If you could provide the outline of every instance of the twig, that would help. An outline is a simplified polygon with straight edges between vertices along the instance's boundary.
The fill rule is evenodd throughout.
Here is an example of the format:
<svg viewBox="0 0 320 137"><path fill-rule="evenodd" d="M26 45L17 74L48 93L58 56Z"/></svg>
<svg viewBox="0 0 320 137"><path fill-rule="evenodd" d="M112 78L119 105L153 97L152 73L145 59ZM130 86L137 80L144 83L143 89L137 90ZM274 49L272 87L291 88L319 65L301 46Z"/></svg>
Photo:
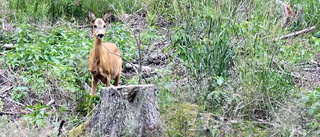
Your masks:
<svg viewBox="0 0 320 137"><path fill-rule="evenodd" d="M60 123L58 131L58 135L57 136L59 137L60 136L62 132L62 128L65 122L65 120L62 120Z"/></svg>
<svg viewBox="0 0 320 137"><path fill-rule="evenodd" d="M24 114L28 114L25 112L0 112L0 115L13 115Z"/></svg>
<svg viewBox="0 0 320 137"><path fill-rule="evenodd" d="M278 37L280 38L275 39L275 42L277 40L286 39L300 35L314 30L316 29L316 26L312 26L312 27L307 28L299 31L288 34L284 36Z"/></svg>
<svg viewBox="0 0 320 137"><path fill-rule="evenodd" d="M1 77L5 78L7 81L4 82L10 81L9 80L9 79L0 73Z"/></svg>
<svg viewBox="0 0 320 137"><path fill-rule="evenodd" d="M260 119L253 118L258 121L253 121L253 123L260 124L271 125L269 126L279 127L279 124L275 123L273 123Z"/></svg>
<svg viewBox="0 0 320 137"><path fill-rule="evenodd" d="M127 28L131 30L130 31L134 36L136 42L138 47L139 57L139 64L140 68L137 68L133 65L136 69L138 69L139 74L138 72L139 80L139 84L141 84L141 76L147 84L149 84L142 74L141 73L141 51L140 47L141 49L140 45L141 47L140 43L141 44L139 40L140 40L140 36L138 41L138 38L137 40L135 33L129 28L131 27L127 24L129 23L126 23ZM115 13L116 12L119 14L113 5L110 6L114 9ZM123 22L126 22L122 20L124 19L123 18L121 18L119 19ZM119 55L117 56L120 56L123 60L124 58ZM133 64L125 60L127 62L131 64L131 65Z"/></svg>
<svg viewBox="0 0 320 137"><path fill-rule="evenodd" d="M152 70L152 68L148 66L142 66L141 69L142 72L151 72ZM134 67L130 64L128 64L124 67L129 68L131 68ZM139 65L136 64L132 64L135 65L136 67ZM136 71L137 71L137 70L136 69Z"/></svg>
<svg viewBox="0 0 320 137"><path fill-rule="evenodd" d="M0 91L0 95L1 95L10 90L14 87L11 86L9 87L8 87L2 91Z"/></svg>
<svg viewBox="0 0 320 137"><path fill-rule="evenodd" d="M5 28L4 24L5 20L3 19L1 19L2 23L2 30L6 29Z"/></svg>
<svg viewBox="0 0 320 137"><path fill-rule="evenodd" d="M9 98L3 97L5 96L0 96L0 98L2 98L9 101L14 103L20 106L25 107L26 107L24 104L17 102ZM33 112L33 110L29 108L25 108L31 112Z"/></svg>
<svg viewBox="0 0 320 137"><path fill-rule="evenodd" d="M295 135L295 133L296 131L294 127L289 137L294 137Z"/></svg>
<svg viewBox="0 0 320 137"><path fill-rule="evenodd" d="M141 71L142 67L141 60L141 46L140 33L138 39L137 37L134 33L133 31L133 33L137 46L138 46L138 56L139 60L138 58L139 70L138 68L139 74L139 78L138 83L141 84L141 75L142 77Z"/></svg>
<svg viewBox="0 0 320 137"><path fill-rule="evenodd" d="M46 104L47 106L51 106L55 101L53 98L51 101Z"/></svg>
<svg viewBox="0 0 320 137"><path fill-rule="evenodd" d="M89 28L91 26L89 25L83 25L78 27L79 29L84 28Z"/></svg>

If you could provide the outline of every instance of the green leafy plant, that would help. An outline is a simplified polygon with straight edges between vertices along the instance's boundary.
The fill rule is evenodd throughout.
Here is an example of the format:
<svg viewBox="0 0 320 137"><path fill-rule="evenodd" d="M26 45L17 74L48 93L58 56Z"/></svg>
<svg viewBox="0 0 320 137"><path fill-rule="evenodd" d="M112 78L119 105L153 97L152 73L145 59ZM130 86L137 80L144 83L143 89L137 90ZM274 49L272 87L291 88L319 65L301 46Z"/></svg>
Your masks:
<svg viewBox="0 0 320 137"><path fill-rule="evenodd" d="M17 27L17 33L13 33L12 38L13 41L18 44L31 43L35 41L35 38L34 33L31 32L36 30L31 28L33 27L29 24L22 24Z"/></svg>
<svg viewBox="0 0 320 137"><path fill-rule="evenodd" d="M18 102L19 102L24 98L27 93L28 87L21 86L19 87L15 87L13 90L12 94L12 98Z"/></svg>
<svg viewBox="0 0 320 137"><path fill-rule="evenodd" d="M307 120L308 133L311 135L319 135L320 133L318 130L320 127L320 122L319 124L320 116L320 88L318 88L314 90L307 93L305 97L306 98L305 103L306 108L308 108L307 111L307 116L311 118L308 122Z"/></svg>
<svg viewBox="0 0 320 137"><path fill-rule="evenodd" d="M27 108L33 109L33 112L24 116L24 119L28 121L32 124L38 127L44 127L46 126L48 121L47 122L47 118L49 115L50 114L46 113L46 109L49 108L50 108L50 106L42 105L39 103L38 103L34 106L27 106Z"/></svg>
<svg viewBox="0 0 320 137"><path fill-rule="evenodd" d="M0 99L0 111L2 111L4 106L3 107L4 103L2 100L2 99Z"/></svg>

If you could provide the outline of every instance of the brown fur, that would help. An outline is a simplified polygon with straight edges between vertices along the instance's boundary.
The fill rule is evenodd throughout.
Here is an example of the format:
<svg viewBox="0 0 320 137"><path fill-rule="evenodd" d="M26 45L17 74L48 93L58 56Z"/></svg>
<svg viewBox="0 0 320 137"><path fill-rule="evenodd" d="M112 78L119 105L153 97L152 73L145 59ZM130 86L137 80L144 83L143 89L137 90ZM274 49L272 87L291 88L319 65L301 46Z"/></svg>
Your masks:
<svg viewBox="0 0 320 137"><path fill-rule="evenodd" d="M106 23L110 17L110 15L108 14L104 15L103 18L104 19L98 18L97 19L93 13L89 11L89 19L91 22L92 27L94 36L94 46L90 53L89 60L89 70L92 78L91 89L91 96L95 96L96 84L97 86L97 81L100 80L108 87L110 87L110 82L113 78L115 80L114 85L114 86L118 86L120 79L121 72L122 68L122 59L120 56L120 52L116 44L112 43L103 43L103 37L105 33ZM113 54L118 54L116 55Z"/></svg>
<svg viewBox="0 0 320 137"><path fill-rule="evenodd" d="M282 20L281 22L282 26L289 26L291 21L294 19L295 13L293 11L293 7L292 9L291 5L287 4L283 2L282 3Z"/></svg>

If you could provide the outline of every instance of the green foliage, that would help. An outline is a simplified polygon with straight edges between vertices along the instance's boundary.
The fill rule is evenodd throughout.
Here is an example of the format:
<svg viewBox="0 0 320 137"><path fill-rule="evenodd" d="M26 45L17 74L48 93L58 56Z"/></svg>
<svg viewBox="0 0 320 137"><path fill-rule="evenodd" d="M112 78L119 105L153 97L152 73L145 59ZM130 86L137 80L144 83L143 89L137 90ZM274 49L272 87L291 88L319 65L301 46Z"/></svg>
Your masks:
<svg viewBox="0 0 320 137"><path fill-rule="evenodd" d="M253 130L245 135L254 134L261 131L264 134L269 134L268 130L263 130L266 128L262 123L263 128L254 128L254 124L250 124L250 120L259 119L265 119L272 120L273 116L273 111L278 109L280 105L292 99L297 92L294 87L293 78L289 75L292 68L288 67L283 70L281 62L274 63L276 59L284 60L291 63L286 65L292 66L293 64L303 60L309 59L315 52L309 49L316 49L313 44L310 48L301 47L303 44L298 41L289 46L285 46L280 42L276 42L272 40L275 34L287 33L275 26L277 18L272 9L275 5L270 2L268 4L255 1L249 4L256 6L250 9L251 17L239 16L235 12L239 3L233 1L215 2L210 3L202 2L176 1L175 15L178 26L174 27L175 34L172 38L172 47L175 51L176 56L183 60L184 64L187 68L190 75L196 80L191 85L190 92L197 92L198 102L206 111L211 112L217 115L235 117L246 116L242 118L249 120L248 129ZM188 95L185 90L181 95L160 92L160 99L163 103L170 98L182 98ZM191 10L186 7L193 7ZM214 5L219 3L219 6Z"/></svg>
<svg viewBox="0 0 320 137"><path fill-rule="evenodd" d="M281 74L275 69L268 68L267 65L261 65L261 67L254 67L253 64L248 64L248 66L239 66L239 71L241 82L237 87L243 87L245 89L239 90L243 96L240 101L248 105L241 112L248 115L249 117L253 117L259 110L263 110L263 112L259 112L259 117L272 117L268 114L271 114L272 109L277 109L279 105L283 103L292 98L295 91L293 87L293 83L290 76L285 74ZM251 69L255 71L247 71Z"/></svg>
<svg viewBox="0 0 320 137"><path fill-rule="evenodd" d="M223 18L218 15L214 16L207 12L205 8L200 9L200 5L212 4L210 3L196 3L190 2L190 7L195 7L194 11L186 13L184 10L179 8L179 12L181 17L181 25L175 29L176 34L173 38L173 47L177 50L176 55L180 58L185 62L186 66L189 70L190 74L194 77L199 81L205 76L210 82L216 76L226 77L230 66L231 57L234 55L233 47L230 42L231 41L230 37L233 30L232 22L228 19Z"/></svg>
<svg viewBox="0 0 320 137"><path fill-rule="evenodd" d="M59 86L62 90L74 93L75 96L79 103L84 102L83 95L88 93L83 87L90 77L87 71L87 61L86 61L93 42L91 38L86 38L87 34L83 31L75 30L66 30L62 28L54 28L45 32L41 31L41 28L35 28L30 25L20 25L16 28L18 32L11 36L12 40L18 44L13 50L9 51L3 59L8 67L20 73L19 77L23 82L28 84L31 92L38 93L55 90L55 86ZM21 89L15 89L12 95L13 98L18 101L22 99L26 93ZM63 92L59 94L64 94Z"/></svg>
<svg viewBox="0 0 320 137"><path fill-rule="evenodd" d="M22 24L17 27L17 33L8 36L12 41L18 45L12 50L8 51L6 56L2 60L6 62L7 67L19 72L20 76L24 83L28 83L31 91L37 93L55 90L53 86L58 86L64 90L69 92L74 93L75 97L78 102L78 106L75 110L86 113L90 97L88 95L88 91L84 90L84 85L90 81L91 79L87 70L87 59L93 44L93 39L88 37L84 30L67 30L63 28L53 28L46 31L47 32L41 31L41 28L34 27L29 24L26 25ZM112 28L108 30L107 42L114 42L118 44L122 52L129 53L122 55L129 60L133 60L136 56L137 53L134 38L128 30L127 32L123 25L118 23L119 24L114 24ZM12 93L13 98L18 101L22 99L26 92L18 89Z"/></svg>
<svg viewBox="0 0 320 137"><path fill-rule="evenodd" d="M95 13L100 16L106 13L111 10L116 9L128 13L132 13L138 10L142 7L142 1L133 0L127 0L119 2L115 0L101 0L97 1L87 0L76 0L78 1L72 0L24 0L20 1L12 0L8 0L8 4L10 9L14 9L16 13L16 17L20 20L25 19L33 21L40 21L44 19L48 19L54 23L60 19L64 18L72 20L75 18L81 22L85 22L89 10ZM13 14L11 18L14 18Z"/></svg>
<svg viewBox="0 0 320 137"><path fill-rule="evenodd" d="M28 121L34 125L38 127L44 127L46 126L48 121L47 122L47 118L49 115L50 114L46 113L46 109L51 107L49 106L42 105L39 103L34 106L27 106L27 108L33 109L33 112L24 116L24 119Z"/></svg>
<svg viewBox="0 0 320 137"><path fill-rule="evenodd" d="M237 123L236 122L235 127L239 129L241 131L243 131L237 134L237 135L242 136L252 136L259 137L266 136L270 136L270 131L268 131L266 125L254 123L250 121L243 121L245 122Z"/></svg>
<svg viewBox="0 0 320 137"><path fill-rule="evenodd" d="M175 54L183 61L188 70L188 72L200 87L200 91L198 91L198 101L206 108L212 110L214 107L217 114L221 110L219 109L225 101L231 99L222 88L217 87L223 87L224 79L230 75L229 71L231 67L231 62L235 52L236 46L231 44L231 39L234 35L235 23L230 19L224 17L225 14L233 14L233 7L229 7L228 2L223 2L222 9L226 8L231 10L226 12L224 15L216 14L213 16L211 11L207 8L212 6L214 7L216 3L212 2L192 2L188 1L187 3L182 3L178 2L176 9L179 17L177 21L181 25L174 28L176 33L172 39L172 47L176 50ZM186 7L195 7L192 11L187 11ZM219 11L221 9L212 9Z"/></svg>
<svg viewBox="0 0 320 137"><path fill-rule="evenodd" d="M310 42L312 45L313 43L315 47L318 51L317 47L320 47L320 38L314 37L315 36L311 37ZM318 33L319 36L320 32L320 30ZM319 48L319 50L320 50L320 49Z"/></svg>
<svg viewBox="0 0 320 137"><path fill-rule="evenodd" d="M29 24L22 24L17 27L17 33L15 33L11 36L13 41L14 42L18 44L31 43L35 42L35 37L33 33L32 32L32 31L36 31L36 30L31 28L33 27Z"/></svg>
<svg viewBox="0 0 320 137"><path fill-rule="evenodd" d="M320 133L319 131L320 127L320 102L320 88L318 88L314 90L307 93L305 97L305 107L308 108L306 112L307 112L307 116L311 119L308 121L307 120L308 134L311 135L319 135Z"/></svg>
<svg viewBox="0 0 320 137"><path fill-rule="evenodd" d="M8 34L1 31L0 32L0 44L5 44L9 42L10 40L9 35ZM1 51L3 50L1 49L0 49ZM2 48L1 46L0 48Z"/></svg>
<svg viewBox="0 0 320 137"><path fill-rule="evenodd" d="M169 70L159 70L158 73L161 74L161 77L157 77L155 81L154 82L160 90L158 95L160 108L160 112L164 112L167 111L168 107L170 107L175 103L178 101L177 96L172 93L171 90L173 89L173 85L172 84L174 79L177 79L174 77L169 75L171 74L167 71Z"/></svg>
<svg viewBox="0 0 320 137"><path fill-rule="evenodd" d="M172 106L167 109L168 112L166 112L162 115L161 116L164 123L165 123L167 136L175 136L179 137L188 136L195 136L195 132L188 130L191 128L195 128L196 122L198 122L194 120L196 119L198 112L198 106L193 104L185 103L181 104L177 104Z"/></svg>
<svg viewBox="0 0 320 137"><path fill-rule="evenodd" d="M1 98L0 100L0 111L3 111L4 103Z"/></svg>
<svg viewBox="0 0 320 137"><path fill-rule="evenodd" d="M31 33L40 30L33 30L30 25L25 26L19 26L17 30L21 33L17 33L12 37L17 43L18 45L13 51L9 52L5 58L9 67L15 70L23 71L20 73L24 75L23 79L28 83L38 83L31 86L33 91L44 91L49 90L47 84L48 81L52 83L51 79L59 81L59 85L71 91L76 91L81 88L81 84L85 83L89 76L88 75L86 70L81 68L87 65L83 61L89 53L92 40L88 39L85 39L86 34L80 31L65 31L61 29L53 29L47 34L35 33ZM83 75L87 77L79 77L76 75ZM73 85L78 83L78 86Z"/></svg>
<svg viewBox="0 0 320 137"><path fill-rule="evenodd" d="M319 7L320 5L320 1L316 0L290 0L290 3L293 5L299 5L303 6L304 13L306 22L308 23L306 24L312 24L316 25L320 23L320 11Z"/></svg>
<svg viewBox="0 0 320 137"><path fill-rule="evenodd" d="M135 58L137 58L137 53L139 52L135 49L137 49L137 46L134 37L128 29L123 24L119 23L114 23L116 24L112 24L111 28L107 30L106 35L105 41L107 42L116 43L117 45L121 50L122 56L130 61L131 61Z"/></svg>
<svg viewBox="0 0 320 137"><path fill-rule="evenodd" d="M20 87L15 87L13 90L12 94L12 98L18 102L22 101L21 100L21 98L22 100L27 93L26 90L28 90L28 87L24 87L22 86Z"/></svg>

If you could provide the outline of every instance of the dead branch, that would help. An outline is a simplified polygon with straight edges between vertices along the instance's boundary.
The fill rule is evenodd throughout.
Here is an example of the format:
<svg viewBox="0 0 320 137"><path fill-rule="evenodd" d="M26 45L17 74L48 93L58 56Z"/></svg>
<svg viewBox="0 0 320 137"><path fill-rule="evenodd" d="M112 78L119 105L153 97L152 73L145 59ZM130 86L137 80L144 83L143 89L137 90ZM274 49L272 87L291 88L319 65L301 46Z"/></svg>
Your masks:
<svg viewBox="0 0 320 137"><path fill-rule="evenodd" d="M54 103L55 103L55 100L53 99L47 103L47 104L45 105L50 106Z"/></svg>
<svg viewBox="0 0 320 137"><path fill-rule="evenodd" d="M86 28L90 28L91 25L83 25L78 27L79 29Z"/></svg>
<svg viewBox="0 0 320 137"><path fill-rule="evenodd" d="M62 132L62 128L65 122L65 120L62 120L60 123L58 130L58 135L57 136L59 137L60 136Z"/></svg>
<svg viewBox="0 0 320 137"><path fill-rule="evenodd" d="M141 69L142 72L151 72L153 69L151 67L147 66L142 66ZM125 68L129 69L134 68L136 68L140 66L137 64L129 64L129 63L125 65Z"/></svg>
<svg viewBox="0 0 320 137"><path fill-rule="evenodd" d="M295 37L302 34L310 32L316 29L316 26L312 26L312 27L307 28L299 31L288 34L280 37L276 39L275 38L275 42L277 40L287 39L293 37Z"/></svg>
<svg viewBox="0 0 320 137"><path fill-rule="evenodd" d="M12 44L4 44L3 46L6 50L10 50L15 46Z"/></svg>
<svg viewBox="0 0 320 137"><path fill-rule="evenodd" d="M27 114L26 112L0 112L0 115L14 115Z"/></svg>
<svg viewBox="0 0 320 137"><path fill-rule="evenodd" d="M14 87L11 86L9 87L4 87L4 88L1 92L0 90L0 95L2 95L6 92L12 89Z"/></svg>
<svg viewBox="0 0 320 137"><path fill-rule="evenodd" d="M15 101L9 98L2 96L0 96L0 98L4 99L11 102L16 104L25 108L26 106L23 104ZM29 108L26 108L28 111L33 112L33 110Z"/></svg>

